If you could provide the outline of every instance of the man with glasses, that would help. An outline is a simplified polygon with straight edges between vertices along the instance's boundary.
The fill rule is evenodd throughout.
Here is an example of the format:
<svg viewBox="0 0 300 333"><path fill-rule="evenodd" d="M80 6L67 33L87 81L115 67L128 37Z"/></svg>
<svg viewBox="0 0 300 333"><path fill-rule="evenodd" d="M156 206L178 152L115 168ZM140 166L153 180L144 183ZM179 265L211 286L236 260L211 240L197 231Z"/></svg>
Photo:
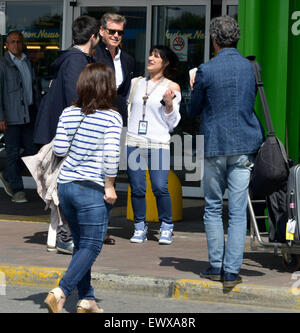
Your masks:
<svg viewBox="0 0 300 333"><path fill-rule="evenodd" d="M101 39L96 48L95 58L96 62L102 63L107 65L114 69L117 89L117 95L115 101L115 105L122 117L123 121L123 126L127 128L127 97L130 87L135 67L135 62L134 58L122 50L121 50L120 46L126 23L126 17L113 13L105 13L102 17L100 23L100 33ZM115 245L115 240L107 234L103 244Z"/></svg>
<svg viewBox="0 0 300 333"><path fill-rule="evenodd" d="M128 94L135 67L135 62L132 56L121 50L120 46L126 23L126 17L113 13L107 13L102 16L100 23L101 25L100 30L101 40L96 48L95 58L96 62L105 64L113 68L115 72L117 91L117 96L115 104L123 119L123 126L127 127L127 105L126 98Z"/></svg>

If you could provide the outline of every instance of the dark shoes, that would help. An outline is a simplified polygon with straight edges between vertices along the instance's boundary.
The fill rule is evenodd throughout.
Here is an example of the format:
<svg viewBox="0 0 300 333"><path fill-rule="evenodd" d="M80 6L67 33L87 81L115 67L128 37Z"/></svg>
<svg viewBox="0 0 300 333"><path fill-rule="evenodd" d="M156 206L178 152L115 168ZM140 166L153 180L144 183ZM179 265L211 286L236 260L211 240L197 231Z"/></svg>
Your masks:
<svg viewBox="0 0 300 333"><path fill-rule="evenodd" d="M222 268L215 268L211 266L209 268L204 271L200 273L200 277L209 279L213 281L223 281L223 272Z"/></svg>
<svg viewBox="0 0 300 333"><path fill-rule="evenodd" d="M204 271L200 273L200 277L208 279L214 281L222 281L223 283L224 288L234 288L237 284L242 283L242 278L237 274L226 272L224 272L222 268L215 268L211 266L209 268Z"/></svg>
<svg viewBox="0 0 300 333"><path fill-rule="evenodd" d="M237 284L242 283L242 279L238 274L228 273L230 272L225 272L224 276L224 280L223 284L224 288L234 288Z"/></svg>

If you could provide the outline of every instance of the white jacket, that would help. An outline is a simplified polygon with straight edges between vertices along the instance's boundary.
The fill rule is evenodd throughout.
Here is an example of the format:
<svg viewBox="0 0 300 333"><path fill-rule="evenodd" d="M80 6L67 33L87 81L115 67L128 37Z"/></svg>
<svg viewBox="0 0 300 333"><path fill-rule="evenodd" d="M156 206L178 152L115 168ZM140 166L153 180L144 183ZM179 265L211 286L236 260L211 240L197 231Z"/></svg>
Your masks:
<svg viewBox="0 0 300 333"><path fill-rule="evenodd" d="M49 143L43 146L36 155L21 157L30 172L36 183L37 187L37 192L42 199L46 203L45 210L49 208L57 212L58 218L58 224L62 226L64 218L59 208L59 202L57 190L57 178L59 174L64 158L60 158L56 156L53 152L52 148L54 140Z"/></svg>

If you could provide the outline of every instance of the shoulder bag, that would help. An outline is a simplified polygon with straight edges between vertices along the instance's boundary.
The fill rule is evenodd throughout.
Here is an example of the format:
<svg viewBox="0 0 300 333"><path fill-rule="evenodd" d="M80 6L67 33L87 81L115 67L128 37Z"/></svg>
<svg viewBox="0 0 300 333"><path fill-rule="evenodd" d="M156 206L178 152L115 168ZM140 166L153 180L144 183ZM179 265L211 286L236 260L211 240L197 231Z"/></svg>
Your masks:
<svg viewBox="0 0 300 333"><path fill-rule="evenodd" d="M280 140L276 137L264 89L264 83L262 82L258 64L255 60L255 56L248 57L253 67L259 92L266 124L267 134L265 139L257 153L251 175L249 187L249 192L252 197L265 197L280 189L287 180L289 175L289 166L286 152Z"/></svg>

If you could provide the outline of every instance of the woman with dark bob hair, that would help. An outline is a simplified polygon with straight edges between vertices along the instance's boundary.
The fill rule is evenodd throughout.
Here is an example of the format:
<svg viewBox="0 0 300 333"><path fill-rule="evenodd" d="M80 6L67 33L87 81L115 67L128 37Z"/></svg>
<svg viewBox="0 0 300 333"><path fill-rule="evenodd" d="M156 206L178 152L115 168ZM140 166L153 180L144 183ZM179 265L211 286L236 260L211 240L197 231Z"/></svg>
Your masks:
<svg viewBox="0 0 300 333"><path fill-rule="evenodd" d="M73 289L77 286L80 301L77 306L77 312L104 312L96 304L93 289L91 285L91 267L100 252L107 229L109 205L113 204L117 198L114 186L114 182L118 171L120 138L122 126L122 119L119 113L112 108L116 92L115 82L113 70L102 64L93 63L86 66L79 78L77 84L78 99L75 104L63 110L59 120L53 148L55 155L62 157L67 156L62 166L58 179L58 193L60 206L70 228L74 243L74 250L71 262L64 276L61 280L58 287L50 291L45 301L49 312L61 312L66 298L70 295Z"/></svg>
<svg viewBox="0 0 300 333"><path fill-rule="evenodd" d="M174 52L167 46L158 45L151 48L147 66L149 76L144 78L136 78L132 80L129 101L129 111L127 141L128 173L131 190L131 198L134 215L134 236L129 240L133 243L142 243L147 240L146 202L145 198L146 190L146 170L148 167L153 192L156 198L159 218L161 225L159 244L172 244L173 226L171 201L168 186L168 178L170 167L170 134L180 121L179 109L181 98L180 85L170 80L176 75L178 64L178 59Z"/></svg>

